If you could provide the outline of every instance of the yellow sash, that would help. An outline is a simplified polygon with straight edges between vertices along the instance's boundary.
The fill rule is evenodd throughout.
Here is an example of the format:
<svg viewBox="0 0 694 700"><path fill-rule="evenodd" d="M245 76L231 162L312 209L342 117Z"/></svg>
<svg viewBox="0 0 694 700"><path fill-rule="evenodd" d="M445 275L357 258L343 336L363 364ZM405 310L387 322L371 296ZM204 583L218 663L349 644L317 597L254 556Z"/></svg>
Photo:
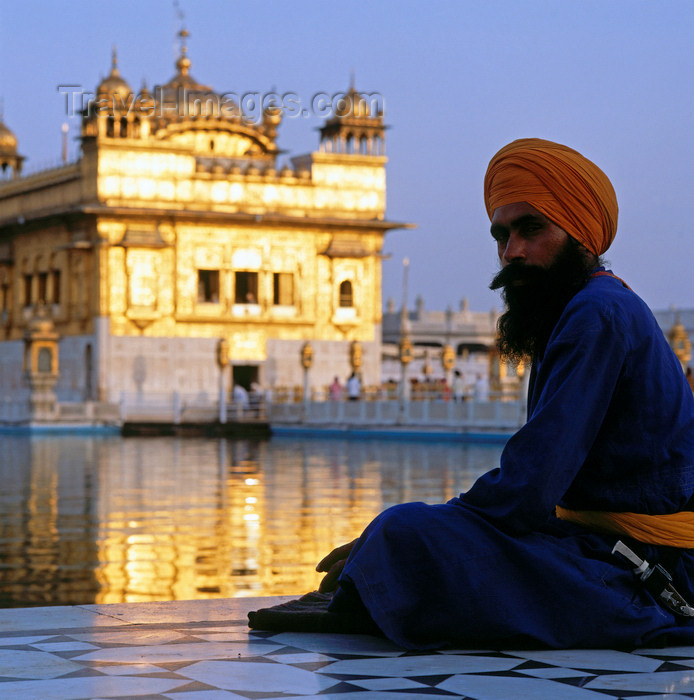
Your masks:
<svg viewBox="0 0 694 700"><path fill-rule="evenodd" d="M694 548L694 512L684 511L671 514L657 515L648 515L624 512L582 511L568 510L556 505L556 514L558 518L582 525L592 530L626 535L644 543L669 546L680 548Z"/></svg>

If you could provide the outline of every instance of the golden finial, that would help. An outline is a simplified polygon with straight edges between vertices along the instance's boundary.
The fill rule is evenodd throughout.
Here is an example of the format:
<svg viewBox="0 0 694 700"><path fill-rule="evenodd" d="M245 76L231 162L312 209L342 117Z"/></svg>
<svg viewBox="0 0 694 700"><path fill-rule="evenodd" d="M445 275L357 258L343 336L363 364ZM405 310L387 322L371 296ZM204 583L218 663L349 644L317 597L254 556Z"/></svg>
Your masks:
<svg viewBox="0 0 694 700"><path fill-rule="evenodd" d="M187 47L185 41L191 34L184 28L179 31L178 35L181 40L180 52L180 56L176 63L177 68L182 75L187 75L189 71L191 63L190 59L187 56Z"/></svg>
<svg viewBox="0 0 694 700"><path fill-rule="evenodd" d="M180 50L181 56L184 56L187 52L186 40L191 34L183 27L178 33L180 40Z"/></svg>
<svg viewBox="0 0 694 700"><path fill-rule="evenodd" d="M181 73L187 73L190 66L190 61L187 57L187 47L186 42L190 34L185 28L184 24L185 16L183 11L180 6L178 0L174 0L174 8L181 28L177 34L179 41L179 50L180 54L177 60L176 65Z"/></svg>
<svg viewBox="0 0 694 700"><path fill-rule="evenodd" d="M117 63L117 48L115 44L112 48L112 59L111 76L118 76L119 74Z"/></svg>

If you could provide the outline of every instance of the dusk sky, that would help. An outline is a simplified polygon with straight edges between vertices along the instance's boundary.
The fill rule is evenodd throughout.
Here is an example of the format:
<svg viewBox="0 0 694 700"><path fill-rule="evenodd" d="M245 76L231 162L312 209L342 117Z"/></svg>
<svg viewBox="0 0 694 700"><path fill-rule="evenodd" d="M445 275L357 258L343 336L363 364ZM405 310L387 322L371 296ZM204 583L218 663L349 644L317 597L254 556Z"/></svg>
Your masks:
<svg viewBox="0 0 694 700"><path fill-rule="evenodd" d="M116 46L120 73L137 93L144 79L150 89L171 79L180 47L176 35L182 25L189 31L188 52L193 77L221 93L294 93L308 108L317 92L333 96L348 89L352 74L358 91L382 95L387 125L388 220L416 223L417 229L389 232L385 245L383 296L401 302L403 257L410 258L409 305L421 294L428 309L456 308L466 296L472 310L486 311L501 304L487 286L498 265L483 204L482 182L488 161L499 148L515 138L535 136L567 144L594 160L613 181L621 207L617 239L606 256L612 267L654 309L694 307L694 2L690 0L629 1L623 0L514 0L454 1L362 0L339 3L316 1L126 0L116 2L0 0L0 96L6 125L16 133L27 173L60 161L62 123L69 123L71 158L77 154L78 117L66 114L66 96L58 87L69 84L91 92L110 69L112 47ZM277 163L318 148L318 128L325 116L285 117L277 141L287 152Z"/></svg>

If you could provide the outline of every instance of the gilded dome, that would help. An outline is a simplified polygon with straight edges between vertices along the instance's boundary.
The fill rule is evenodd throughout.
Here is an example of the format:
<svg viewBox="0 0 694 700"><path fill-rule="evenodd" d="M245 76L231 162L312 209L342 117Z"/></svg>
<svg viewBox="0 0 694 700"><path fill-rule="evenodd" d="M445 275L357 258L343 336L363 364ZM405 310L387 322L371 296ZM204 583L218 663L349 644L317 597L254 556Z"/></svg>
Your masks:
<svg viewBox="0 0 694 700"><path fill-rule="evenodd" d="M118 95L123 103L126 104L130 96L132 96L132 89L124 79L120 75L117 65L116 49L114 48L112 55L112 66L110 74L97 86L97 96L102 97L108 95Z"/></svg>
<svg viewBox="0 0 694 700"><path fill-rule="evenodd" d="M186 42L190 34L183 28L178 34L181 44L179 57L175 64L177 71L173 78L165 84L157 91L156 99L159 104L159 111L165 118L177 121L191 118L220 117L240 117L240 111L237 104L227 97L223 97L215 93L212 87L200 83L190 74L191 61L187 54Z"/></svg>
<svg viewBox="0 0 694 700"><path fill-rule="evenodd" d="M356 118L370 116L367 101L364 97L357 92L352 84L347 94L337 103L335 115L339 117Z"/></svg>
<svg viewBox="0 0 694 700"><path fill-rule="evenodd" d="M16 155L17 151L17 139L13 132L7 127L0 118L0 154L7 155Z"/></svg>

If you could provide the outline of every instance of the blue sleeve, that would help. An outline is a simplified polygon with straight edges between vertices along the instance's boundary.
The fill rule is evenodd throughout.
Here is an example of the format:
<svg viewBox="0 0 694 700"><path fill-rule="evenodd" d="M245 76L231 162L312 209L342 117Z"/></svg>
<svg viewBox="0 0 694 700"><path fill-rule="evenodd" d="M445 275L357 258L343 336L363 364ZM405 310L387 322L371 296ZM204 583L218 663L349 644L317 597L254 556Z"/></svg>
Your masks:
<svg viewBox="0 0 694 700"><path fill-rule="evenodd" d="M529 420L507 443L501 457L500 466L479 478L467 493L460 496L462 503L498 524L501 529L518 535L534 530L546 522L581 468L600 429L623 366L627 348L626 337L610 310L593 303L582 303L575 297L566 308L551 337L537 372L530 398Z"/></svg>

